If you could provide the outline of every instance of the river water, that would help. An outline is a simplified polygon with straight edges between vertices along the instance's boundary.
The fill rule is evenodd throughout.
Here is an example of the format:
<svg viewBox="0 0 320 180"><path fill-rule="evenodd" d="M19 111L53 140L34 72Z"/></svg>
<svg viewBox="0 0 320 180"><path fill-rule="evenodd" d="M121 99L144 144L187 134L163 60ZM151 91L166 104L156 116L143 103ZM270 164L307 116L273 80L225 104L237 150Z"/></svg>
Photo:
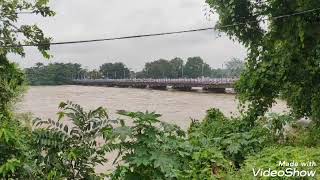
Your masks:
<svg viewBox="0 0 320 180"><path fill-rule="evenodd" d="M201 120L205 115L207 109L212 108L219 108L225 115L229 116L233 114L237 115L237 102L234 94L220 94L197 92L166 91L145 89L123 88L103 87L81 86L39 86L35 87L30 87L21 101L16 107L18 112L31 112L36 117L57 119L58 106L60 102L69 100L81 105L86 109L91 109L103 106L108 109L109 115L112 119L119 117L116 113L117 110L140 111L155 111L161 114L160 120L167 122L176 124L186 130L191 122L191 118ZM104 173L112 170L116 167L111 163L118 154L115 152L110 152L107 157L110 161L95 168L98 173ZM272 112L282 112L286 110L286 106L284 102L280 101L272 108Z"/></svg>
<svg viewBox="0 0 320 180"><path fill-rule="evenodd" d="M116 114L116 110L141 111L155 111L161 115L160 120L171 123L174 123L186 130L192 119L197 119L201 120L205 115L206 111L210 108L218 108L228 116L233 114L237 114L237 102L234 94L219 94L199 92L164 91L145 89L123 88L103 87L81 86L38 86L36 87L30 87L20 103L17 104L17 112L31 112L35 117L46 118L57 118L58 106L61 101L69 100L81 105L86 109L92 109L101 106L106 107L111 118L116 118L120 116ZM287 109L285 103L280 100L272 109L273 112L282 112Z"/></svg>

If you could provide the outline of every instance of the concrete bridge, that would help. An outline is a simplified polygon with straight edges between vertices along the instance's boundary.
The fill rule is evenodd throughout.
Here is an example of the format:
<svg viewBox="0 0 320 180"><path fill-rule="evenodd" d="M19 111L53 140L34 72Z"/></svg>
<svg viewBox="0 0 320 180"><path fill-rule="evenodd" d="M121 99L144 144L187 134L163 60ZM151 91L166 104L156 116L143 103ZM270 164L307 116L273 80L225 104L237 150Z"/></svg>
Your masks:
<svg viewBox="0 0 320 180"><path fill-rule="evenodd" d="M225 93L227 88L233 88L234 84L237 79L226 78L214 79L201 78L197 79L98 79L94 80L90 79L86 79L74 80L72 81L74 85L98 86L117 87L121 87L125 88L129 87L136 88L148 88L152 89L165 90L169 88L184 91L189 91L193 89L191 88L201 87L203 90L218 93Z"/></svg>

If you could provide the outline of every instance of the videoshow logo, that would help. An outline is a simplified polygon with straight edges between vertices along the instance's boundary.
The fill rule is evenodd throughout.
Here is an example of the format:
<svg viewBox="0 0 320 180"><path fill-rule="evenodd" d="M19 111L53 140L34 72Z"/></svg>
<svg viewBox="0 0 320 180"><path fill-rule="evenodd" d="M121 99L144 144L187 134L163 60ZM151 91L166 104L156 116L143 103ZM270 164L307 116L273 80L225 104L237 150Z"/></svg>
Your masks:
<svg viewBox="0 0 320 180"><path fill-rule="evenodd" d="M315 177L316 175L316 170L310 170L309 171L310 167L314 167L318 165L313 161L305 163L303 162L300 163L296 162L290 162L290 163L283 161L279 161L278 165L281 167L284 167L284 169L280 170L272 170L271 168L267 169L258 168L260 169L253 168L252 170L254 178L255 177ZM308 169L309 170L304 170L304 169ZM301 166L298 168L296 167Z"/></svg>

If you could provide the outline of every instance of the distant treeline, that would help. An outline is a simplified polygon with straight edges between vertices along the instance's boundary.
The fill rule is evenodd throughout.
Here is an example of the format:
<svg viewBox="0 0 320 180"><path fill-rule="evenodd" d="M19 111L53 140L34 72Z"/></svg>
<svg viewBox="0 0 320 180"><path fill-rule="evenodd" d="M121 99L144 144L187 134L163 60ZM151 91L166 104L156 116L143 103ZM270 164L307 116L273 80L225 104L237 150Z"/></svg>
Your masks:
<svg viewBox="0 0 320 180"><path fill-rule="evenodd" d="M195 78L202 77L219 78L230 77L234 78L239 77L244 68L244 62L238 59L234 58L227 62L226 63L224 68L219 68L215 69L210 67L201 57L191 57L187 59L186 63L184 63L183 59L177 57L171 60L160 59L155 61L146 63L142 71L138 72L131 71L123 62L109 63L102 64L98 70L89 70L82 68L80 64L66 63L51 63L47 65L38 62L34 67L24 69L31 85L60 85L69 84L72 79L79 79L88 78L95 79L106 78L113 79L136 78Z"/></svg>

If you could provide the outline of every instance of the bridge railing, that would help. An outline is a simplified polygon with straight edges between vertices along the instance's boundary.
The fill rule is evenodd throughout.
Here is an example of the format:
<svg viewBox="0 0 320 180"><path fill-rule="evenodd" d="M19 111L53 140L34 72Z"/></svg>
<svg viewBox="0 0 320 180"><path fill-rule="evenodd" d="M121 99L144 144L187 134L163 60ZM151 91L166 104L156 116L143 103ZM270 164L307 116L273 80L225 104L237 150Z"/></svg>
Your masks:
<svg viewBox="0 0 320 180"><path fill-rule="evenodd" d="M82 83L89 82L96 82L115 83L155 83L172 84L176 83L193 84L231 84L235 83L238 79L234 78L199 78L193 79L185 78L183 79L98 79L94 80L88 79L75 79L74 82L84 82Z"/></svg>

